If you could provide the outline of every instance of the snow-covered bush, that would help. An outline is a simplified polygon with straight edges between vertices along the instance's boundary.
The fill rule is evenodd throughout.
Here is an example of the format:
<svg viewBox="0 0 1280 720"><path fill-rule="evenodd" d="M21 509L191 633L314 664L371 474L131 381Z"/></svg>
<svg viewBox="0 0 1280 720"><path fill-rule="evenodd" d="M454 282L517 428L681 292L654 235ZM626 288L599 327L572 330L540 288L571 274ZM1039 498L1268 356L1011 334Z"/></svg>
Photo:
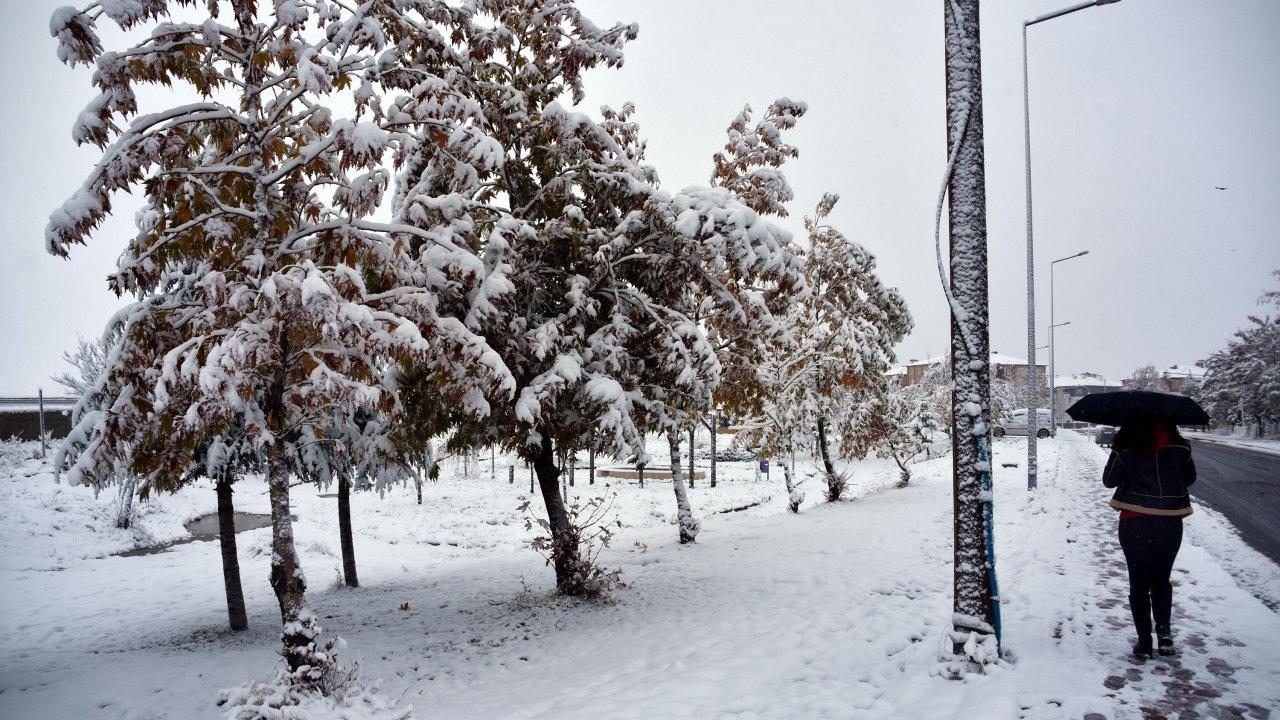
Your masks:
<svg viewBox="0 0 1280 720"><path fill-rule="evenodd" d="M12 437L8 439L0 439L0 468L11 468L25 461L40 458L40 446L38 441L24 441L16 437Z"/></svg>
<svg viewBox="0 0 1280 720"><path fill-rule="evenodd" d="M358 678L359 663L342 664L336 660L336 653L346 647L341 638L335 638L314 649L317 654L326 654L326 661L317 666L323 670L304 668L294 671L281 670L269 681L254 682L244 686L222 690L217 704L223 708L225 720L412 720L412 706L400 707L380 693L377 682L370 686L363 685Z"/></svg>

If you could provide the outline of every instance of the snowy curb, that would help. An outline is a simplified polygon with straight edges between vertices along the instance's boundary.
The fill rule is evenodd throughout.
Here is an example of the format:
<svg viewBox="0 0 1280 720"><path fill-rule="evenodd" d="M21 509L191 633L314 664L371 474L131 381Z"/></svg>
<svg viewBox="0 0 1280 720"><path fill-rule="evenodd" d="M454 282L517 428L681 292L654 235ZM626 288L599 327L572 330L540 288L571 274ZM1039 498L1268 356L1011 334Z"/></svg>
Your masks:
<svg viewBox="0 0 1280 720"><path fill-rule="evenodd" d="M1250 439L1195 433L1187 433L1188 439L1195 441L1202 441L1222 446L1251 451L1274 456L1280 456L1280 441L1261 439Z"/></svg>

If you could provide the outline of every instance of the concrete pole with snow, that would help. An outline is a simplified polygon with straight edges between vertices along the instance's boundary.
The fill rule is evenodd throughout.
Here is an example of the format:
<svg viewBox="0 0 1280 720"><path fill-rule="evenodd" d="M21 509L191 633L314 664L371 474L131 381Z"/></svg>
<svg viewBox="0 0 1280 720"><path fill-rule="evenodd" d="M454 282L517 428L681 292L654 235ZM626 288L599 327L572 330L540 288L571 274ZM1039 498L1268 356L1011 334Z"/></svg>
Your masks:
<svg viewBox="0 0 1280 720"><path fill-rule="evenodd" d="M953 610L951 644L954 674L963 674L969 666L991 663L999 658L999 626L991 533L990 446L990 363L988 317L988 275L981 61L978 0L944 0L946 72L946 114L949 155L946 191L949 197L950 279L947 295L951 311L951 349L954 386L952 403L953 485Z"/></svg>
<svg viewBox="0 0 1280 720"><path fill-rule="evenodd" d="M41 460L46 459L47 453L47 445L45 425L45 417L43 397L43 391L41 387L38 389L39 415L39 431L41 446Z"/></svg>

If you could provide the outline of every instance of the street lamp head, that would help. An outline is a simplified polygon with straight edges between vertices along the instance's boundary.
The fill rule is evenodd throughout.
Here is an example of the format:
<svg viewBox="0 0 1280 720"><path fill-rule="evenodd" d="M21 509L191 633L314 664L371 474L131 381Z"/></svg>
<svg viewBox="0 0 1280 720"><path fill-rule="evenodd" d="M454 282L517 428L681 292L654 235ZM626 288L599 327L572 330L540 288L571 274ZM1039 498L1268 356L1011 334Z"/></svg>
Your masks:
<svg viewBox="0 0 1280 720"><path fill-rule="evenodd" d="M1049 13L1024 21L1024 32L1027 27L1049 20L1089 8L1102 5L1111 4L1120 0L1083 0L1083 1L1062 9Z"/></svg>
<svg viewBox="0 0 1280 720"><path fill-rule="evenodd" d="M1051 261L1051 265L1068 260L1077 258L1089 254L1090 250L1085 250L1074 254L1056 259Z"/></svg>

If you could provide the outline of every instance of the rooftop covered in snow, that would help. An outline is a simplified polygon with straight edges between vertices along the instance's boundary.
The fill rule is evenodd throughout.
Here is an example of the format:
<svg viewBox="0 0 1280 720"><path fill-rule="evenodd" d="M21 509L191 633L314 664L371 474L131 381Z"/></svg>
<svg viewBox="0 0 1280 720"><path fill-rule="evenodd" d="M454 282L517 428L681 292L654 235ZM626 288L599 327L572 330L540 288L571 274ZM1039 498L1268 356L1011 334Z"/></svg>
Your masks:
<svg viewBox="0 0 1280 720"><path fill-rule="evenodd" d="M1025 366L1027 363L1027 359L1003 354L997 351L991 351L990 356L990 361L992 365L1014 365ZM918 360L912 359L907 362L907 366L920 365L930 366L946 361L949 356L935 356L922 360ZM1037 365L1043 365L1043 363L1037 363Z"/></svg>

